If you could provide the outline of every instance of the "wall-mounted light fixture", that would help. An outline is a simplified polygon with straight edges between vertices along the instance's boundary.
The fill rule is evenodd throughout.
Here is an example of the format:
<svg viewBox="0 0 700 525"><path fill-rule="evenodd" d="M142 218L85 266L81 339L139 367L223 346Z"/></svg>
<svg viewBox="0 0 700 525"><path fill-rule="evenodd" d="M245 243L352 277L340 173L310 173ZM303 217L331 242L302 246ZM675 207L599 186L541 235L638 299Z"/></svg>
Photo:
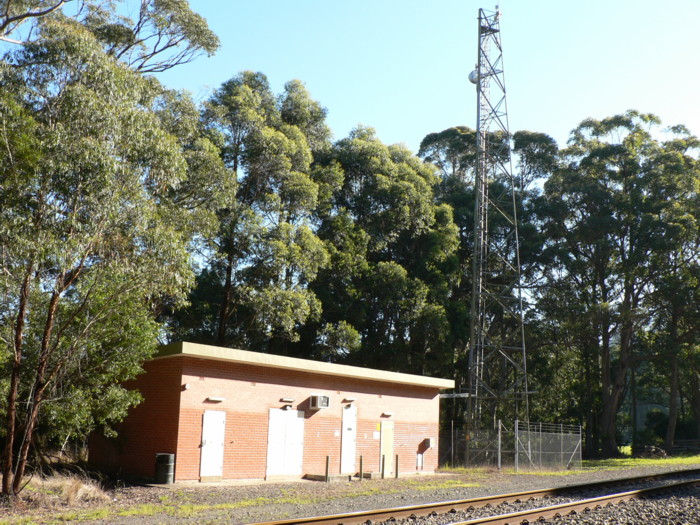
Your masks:
<svg viewBox="0 0 700 525"><path fill-rule="evenodd" d="M284 410L288 410L292 408L292 405L290 404L286 404L282 406L283 411Z"/></svg>
<svg viewBox="0 0 700 525"><path fill-rule="evenodd" d="M383 417L389 418L394 416L394 413L392 412L384 412L380 415Z"/></svg>
<svg viewBox="0 0 700 525"><path fill-rule="evenodd" d="M279 401L279 402L284 403L292 403L294 402L294 398L281 398Z"/></svg>
<svg viewBox="0 0 700 525"><path fill-rule="evenodd" d="M215 403L219 403L225 401L225 398L223 397L210 396L206 398L206 401Z"/></svg>
<svg viewBox="0 0 700 525"><path fill-rule="evenodd" d="M343 399L343 403L352 403L356 402L356 398L351 397L347 397Z"/></svg>
<svg viewBox="0 0 700 525"><path fill-rule="evenodd" d="M183 385L183 390L189 390L191 388L191 384L189 383L187 383Z"/></svg>

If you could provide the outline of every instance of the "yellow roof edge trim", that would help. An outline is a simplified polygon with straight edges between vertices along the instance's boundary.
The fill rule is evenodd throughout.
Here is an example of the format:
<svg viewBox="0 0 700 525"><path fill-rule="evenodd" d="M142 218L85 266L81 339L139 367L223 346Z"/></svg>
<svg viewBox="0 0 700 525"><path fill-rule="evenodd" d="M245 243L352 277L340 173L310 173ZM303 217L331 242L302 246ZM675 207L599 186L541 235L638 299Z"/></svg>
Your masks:
<svg viewBox="0 0 700 525"><path fill-rule="evenodd" d="M325 375L353 378L443 389L449 389L455 386L454 380L444 379L401 373L302 359L214 346L185 342L178 342L160 347L153 359L160 359L174 357L178 355L228 362L315 373Z"/></svg>

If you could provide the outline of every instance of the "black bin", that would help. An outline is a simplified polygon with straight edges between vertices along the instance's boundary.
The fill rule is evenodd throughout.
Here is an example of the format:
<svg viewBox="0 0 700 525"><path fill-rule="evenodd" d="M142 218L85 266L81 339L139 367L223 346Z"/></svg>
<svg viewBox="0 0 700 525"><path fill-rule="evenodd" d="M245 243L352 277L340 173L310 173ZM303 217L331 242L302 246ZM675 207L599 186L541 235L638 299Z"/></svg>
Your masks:
<svg viewBox="0 0 700 525"><path fill-rule="evenodd" d="M156 483L163 484L170 484L174 482L174 454L166 453L156 453Z"/></svg>

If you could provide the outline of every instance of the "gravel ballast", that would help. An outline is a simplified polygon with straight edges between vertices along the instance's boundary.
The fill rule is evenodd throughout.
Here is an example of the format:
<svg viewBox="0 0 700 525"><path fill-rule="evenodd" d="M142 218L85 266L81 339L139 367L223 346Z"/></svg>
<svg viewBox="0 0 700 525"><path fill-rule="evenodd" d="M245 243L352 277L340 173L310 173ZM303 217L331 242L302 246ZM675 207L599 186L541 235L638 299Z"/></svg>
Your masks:
<svg viewBox="0 0 700 525"><path fill-rule="evenodd" d="M592 471L566 475L558 473L512 473L478 470L458 474L440 473L435 475L409 476L396 479L327 483L309 481L229 483L213 484L178 483L164 486L130 486L107 491L106 499L47 507L30 500L22 507L11 510L0 523L14 523L30 519L36 523L64 522L133 524L218 523L246 524L264 521L393 507L452 500L546 488L695 468L700 468L699 464ZM579 515L563 518L562 523L700 523L697 488L687 494L675 495L626 504L622 512L628 512L632 517L623 522L604 517L599 521L591 521L594 512ZM649 519L649 515L676 515L668 521Z"/></svg>
<svg viewBox="0 0 700 525"><path fill-rule="evenodd" d="M424 517L416 517L387 521L385 525L445 525L492 516L509 514L537 508L560 505L606 495L612 492L623 492L649 488L653 486L665 486L678 482L697 478L697 476L680 475L663 480L621 484L613 489L608 488L574 489L560 495L522 501L511 501L494 506L489 506L456 511ZM673 501L676 494L680 496L691 494L694 490L696 495L700 495L700 490L696 488L691 489L683 488L673 492L674 496L654 497L647 506L643 515L648 517L653 514L656 506L658 514L666 516L681 515L688 517L692 514L685 504L675 503L672 509L668 508L668 502ZM599 511L602 520L594 523L617 523L615 506L603 508L594 508L587 512L572 516L569 521L552 520L551 523L580 523L588 519L594 518L598 515L595 511ZM629 516L638 518L641 513L633 512L634 506L620 508L622 518ZM687 523L700 523L700 513L695 512L695 520ZM629 523L657 523L647 519L643 522L630 521ZM673 521L667 523L686 523L683 521Z"/></svg>
<svg viewBox="0 0 700 525"><path fill-rule="evenodd" d="M657 496L646 499L633 500L616 505L592 510L547 521L552 524L561 525L581 524L604 525L614 524L625 525L696 525L700 523L700 488L695 487L664 495Z"/></svg>

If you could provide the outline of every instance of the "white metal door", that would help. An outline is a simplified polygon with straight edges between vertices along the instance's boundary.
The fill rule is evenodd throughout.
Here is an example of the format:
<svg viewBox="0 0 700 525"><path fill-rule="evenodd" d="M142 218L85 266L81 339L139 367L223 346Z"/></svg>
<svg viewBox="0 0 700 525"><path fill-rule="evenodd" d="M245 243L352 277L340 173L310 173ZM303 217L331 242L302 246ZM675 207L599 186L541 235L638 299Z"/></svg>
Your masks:
<svg viewBox="0 0 700 525"><path fill-rule="evenodd" d="M270 409L268 436L267 471L266 476L277 476L281 475L298 476L302 475L303 463L304 412L294 410Z"/></svg>
<svg viewBox="0 0 700 525"><path fill-rule="evenodd" d="M225 435L226 411L214 411L206 410L203 415L200 467L200 478L221 478L223 474L224 443Z"/></svg>
<svg viewBox="0 0 700 525"><path fill-rule="evenodd" d="M343 407L342 418L341 444L341 473L350 474L354 474L356 470L355 467L356 447L357 417L357 410L356 405L346 405Z"/></svg>

